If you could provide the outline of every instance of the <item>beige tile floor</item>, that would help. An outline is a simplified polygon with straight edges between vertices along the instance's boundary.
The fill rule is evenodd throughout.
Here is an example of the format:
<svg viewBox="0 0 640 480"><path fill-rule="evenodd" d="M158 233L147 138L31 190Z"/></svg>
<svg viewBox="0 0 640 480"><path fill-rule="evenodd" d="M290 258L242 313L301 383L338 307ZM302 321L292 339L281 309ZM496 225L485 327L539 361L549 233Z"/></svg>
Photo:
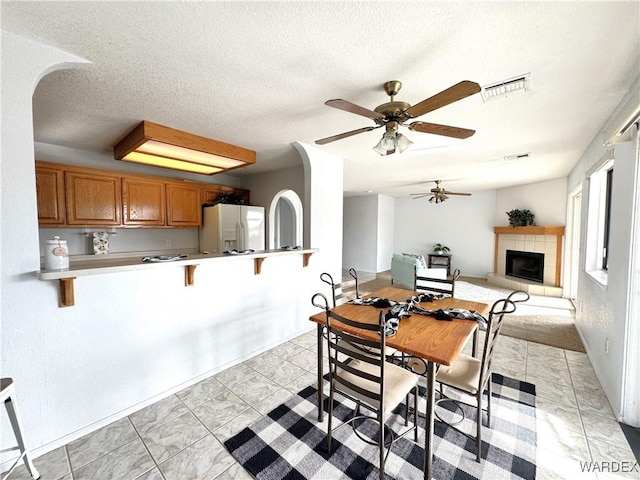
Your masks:
<svg viewBox="0 0 640 480"><path fill-rule="evenodd" d="M223 442L307 385L316 383L315 329L192 386L36 459L35 463L43 479L54 480L116 479L161 480L240 479L251 478L226 451ZM495 355L495 372L534 383L537 387L538 447L538 479L597 479L640 478L638 473L599 474L582 472L580 462L635 462L632 452L617 422L586 355L503 336L499 341ZM10 478L17 479L28 478L22 465Z"/></svg>

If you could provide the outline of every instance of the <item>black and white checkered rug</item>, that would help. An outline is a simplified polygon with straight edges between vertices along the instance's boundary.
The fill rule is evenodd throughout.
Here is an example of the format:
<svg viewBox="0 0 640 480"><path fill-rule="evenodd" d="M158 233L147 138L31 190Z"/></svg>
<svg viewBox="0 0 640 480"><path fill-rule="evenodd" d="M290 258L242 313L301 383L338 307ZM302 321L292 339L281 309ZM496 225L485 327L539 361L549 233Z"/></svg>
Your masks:
<svg viewBox="0 0 640 480"><path fill-rule="evenodd" d="M331 455L327 455L326 442L327 419L322 423L317 422L316 396L318 391L313 387L307 387L270 413L225 442L225 446L247 471L259 480L294 479L378 479L378 447L369 445L358 438L350 426L338 429L334 435ZM475 408L465 407L467 417L456 429L440 422L435 422L433 471L435 479L536 479L536 441L535 385L494 374L494 386L492 404L492 428L483 428L482 463L475 462ZM424 457L424 429L420 427L420 437L417 445L411 441L412 433L394 443L386 463L385 472L388 479L421 479ZM352 415L353 403L343 397L336 396L334 410L334 428ZM404 432L404 407L400 406L387 420L387 424L397 432ZM357 429L374 439L377 427L373 422L366 422ZM440 416L454 418L454 414L442 407L436 407ZM418 408L423 412L425 406L423 402ZM445 407L453 402L444 402Z"/></svg>

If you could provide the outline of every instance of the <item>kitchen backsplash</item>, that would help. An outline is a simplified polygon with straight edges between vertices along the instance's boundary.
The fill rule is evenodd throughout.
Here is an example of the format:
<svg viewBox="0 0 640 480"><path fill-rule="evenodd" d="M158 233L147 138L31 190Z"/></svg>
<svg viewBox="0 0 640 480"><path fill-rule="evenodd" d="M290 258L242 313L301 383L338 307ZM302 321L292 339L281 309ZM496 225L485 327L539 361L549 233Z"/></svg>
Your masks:
<svg viewBox="0 0 640 480"><path fill-rule="evenodd" d="M86 255L94 255L93 238L93 232L116 232L108 236L108 245L109 253L119 253L161 251L176 251L183 250L198 251L198 228L176 228L159 229L141 228L137 229L127 228L119 228L115 229L95 227L89 228L40 228L39 233L40 255L43 255L45 245L47 240L57 235L62 239L67 241L69 256Z"/></svg>

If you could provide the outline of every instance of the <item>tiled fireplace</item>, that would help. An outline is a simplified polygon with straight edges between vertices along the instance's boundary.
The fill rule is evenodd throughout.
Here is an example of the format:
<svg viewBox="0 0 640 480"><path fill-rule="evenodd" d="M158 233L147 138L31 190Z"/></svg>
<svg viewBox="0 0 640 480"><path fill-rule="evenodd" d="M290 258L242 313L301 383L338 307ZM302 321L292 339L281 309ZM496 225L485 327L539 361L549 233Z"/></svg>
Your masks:
<svg viewBox="0 0 640 480"><path fill-rule="evenodd" d="M520 289L532 294L562 297L563 290L561 284L561 273L562 245L564 233L564 226L528 226L526 227L494 227L495 239L494 262L494 272L488 276L489 283L507 288Z"/></svg>

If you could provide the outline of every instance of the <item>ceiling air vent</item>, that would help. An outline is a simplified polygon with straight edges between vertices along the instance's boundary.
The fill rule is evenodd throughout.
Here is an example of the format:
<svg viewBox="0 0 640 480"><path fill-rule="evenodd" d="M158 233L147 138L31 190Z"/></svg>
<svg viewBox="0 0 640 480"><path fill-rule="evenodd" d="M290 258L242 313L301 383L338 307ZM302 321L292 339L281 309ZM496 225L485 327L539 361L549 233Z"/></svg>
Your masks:
<svg viewBox="0 0 640 480"><path fill-rule="evenodd" d="M522 160L526 160L530 158L530 152L526 153L509 155L504 156L504 161L514 161L518 160L518 161Z"/></svg>
<svg viewBox="0 0 640 480"><path fill-rule="evenodd" d="M481 94L484 102L495 99L505 97L511 94L519 92L524 92L530 90L530 78L531 74L527 73L513 78L489 85L483 86Z"/></svg>

